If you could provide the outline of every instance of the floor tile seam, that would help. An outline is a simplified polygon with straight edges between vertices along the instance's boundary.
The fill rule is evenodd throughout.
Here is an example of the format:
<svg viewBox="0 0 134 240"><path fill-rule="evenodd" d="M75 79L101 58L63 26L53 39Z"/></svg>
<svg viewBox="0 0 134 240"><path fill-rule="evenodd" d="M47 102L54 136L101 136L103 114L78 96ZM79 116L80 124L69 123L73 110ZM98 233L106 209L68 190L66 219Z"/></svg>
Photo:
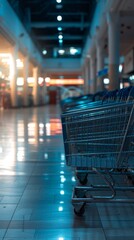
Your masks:
<svg viewBox="0 0 134 240"><path fill-rule="evenodd" d="M31 175L30 175L28 180L23 191L19 200L17 204L16 203L16 208L15 208L11 218L8 225L4 235L3 237L3 240L4 240L4 237L5 238L8 231L9 227L11 223L16 210L19 205L19 204L26 189L29 183L31 176ZM32 172L30 173L32 174Z"/></svg>
<svg viewBox="0 0 134 240"><path fill-rule="evenodd" d="M103 226L103 225L100 214L99 210L97 205L95 203L97 210L100 220L102 230L105 237L105 240L108 240L106 235L105 230Z"/></svg>

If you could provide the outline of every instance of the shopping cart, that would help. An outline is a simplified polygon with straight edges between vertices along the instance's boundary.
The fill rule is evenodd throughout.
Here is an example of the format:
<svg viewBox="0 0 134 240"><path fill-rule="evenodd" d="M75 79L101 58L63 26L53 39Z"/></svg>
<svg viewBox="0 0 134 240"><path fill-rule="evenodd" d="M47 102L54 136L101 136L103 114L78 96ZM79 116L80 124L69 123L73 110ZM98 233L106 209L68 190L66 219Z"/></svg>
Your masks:
<svg viewBox="0 0 134 240"><path fill-rule="evenodd" d="M129 87L118 90L108 91L104 93L104 92L99 92L99 96L101 93L102 97L103 95L102 100L96 101L95 100L96 97L94 98L94 102L91 102L87 104L83 104L74 108L69 109L70 112L73 112L82 109L88 109L88 111L90 107L91 109L96 108L100 108L103 104L103 106L109 104L117 102L126 102L130 101L134 99L134 87L131 86ZM85 168L77 167L75 171L76 176L80 183L83 185L87 184L88 180L88 175L92 173L93 172L88 169L89 168ZM95 96L98 96L98 93L97 93L93 95Z"/></svg>
<svg viewBox="0 0 134 240"><path fill-rule="evenodd" d="M60 104L62 112L63 111L65 111L71 108L76 106L80 106L81 104L85 104L92 101L93 99L93 95L91 94L86 94L88 95L84 95L77 97L70 97L66 99L61 100Z"/></svg>
<svg viewBox="0 0 134 240"><path fill-rule="evenodd" d="M131 101L109 102L94 108L90 107L88 108L69 111L62 114L62 118L63 135L65 151L66 161L67 165L75 168L88 169L99 176L106 184L92 186L79 186L74 188L72 198L72 203L74 206L74 210L77 215L82 215L85 210L85 204L93 202L134 202L134 198L116 198L116 192L119 190L129 191L127 190L134 190L134 186L115 186L113 178L113 174L118 174L122 175L128 173L130 168L132 174L134 167L134 102L131 98ZM107 191L111 190L112 194L104 196L99 193L100 195L96 194L98 191L103 193L104 190ZM91 193L95 191L94 195Z"/></svg>

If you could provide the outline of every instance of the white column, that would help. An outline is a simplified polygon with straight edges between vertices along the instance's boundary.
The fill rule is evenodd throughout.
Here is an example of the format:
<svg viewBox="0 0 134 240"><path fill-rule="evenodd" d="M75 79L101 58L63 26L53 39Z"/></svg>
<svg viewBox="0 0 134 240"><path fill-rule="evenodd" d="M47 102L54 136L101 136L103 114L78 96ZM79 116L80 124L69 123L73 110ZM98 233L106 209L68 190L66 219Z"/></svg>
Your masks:
<svg viewBox="0 0 134 240"><path fill-rule="evenodd" d="M90 79L89 70L89 59L86 59L85 66L84 70L85 68L85 73L84 84L84 93L87 94L88 94L90 90L89 83L89 77Z"/></svg>
<svg viewBox="0 0 134 240"><path fill-rule="evenodd" d="M13 60L12 65L12 78L10 83L11 93L11 99L12 107L18 107L18 103L17 92L17 77L18 73L16 63L16 61L18 57L18 45L15 45L12 49L12 62Z"/></svg>
<svg viewBox="0 0 134 240"><path fill-rule="evenodd" d="M96 61L95 56L92 55L90 58L90 93L92 94L96 92Z"/></svg>
<svg viewBox="0 0 134 240"><path fill-rule="evenodd" d="M119 46L120 36L119 13L111 12L113 13L109 12L107 16L108 30L108 47L109 65L109 80L110 78L109 90L113 90L118 88L120 87L119 76Z"/></svg>
<svg viewBox="0 0 134 240"><path fill-rule="evenodd" d="M102 91L104 90L103 77L102 77L98 75L99 71L103 70L104 68L104 53L103 44L103 40L99 38L97 39L96 40L96 55L97 61L96 65L97 71L97 75L96 90L98 91Z"/></svg>
<svg viewBox="0 0 134 240"><path fill-rule="evenodd" d="M47 98L46 100L47 96L47 89L46 84L44 79L43 92L43 103L46 104L47 102Z"/></svg>
<svg viewBox="0 0 134 240"><path fill-rule="evenodd" d="M33 76L34 80L33 93L34 105L37 106L39 102L39 98L38 83L38 67L34 67L33 70Z"/></svg>
<svg viewBox="0 0 134 240"><path fill-rule="evenodd" d="M29 58L27 55L24 59L24 79L23 94L23 99L24 105L26 108L29 104L29 100L28 95L29 94L28 89L28 84L27 79L29 75Z"/></svg>

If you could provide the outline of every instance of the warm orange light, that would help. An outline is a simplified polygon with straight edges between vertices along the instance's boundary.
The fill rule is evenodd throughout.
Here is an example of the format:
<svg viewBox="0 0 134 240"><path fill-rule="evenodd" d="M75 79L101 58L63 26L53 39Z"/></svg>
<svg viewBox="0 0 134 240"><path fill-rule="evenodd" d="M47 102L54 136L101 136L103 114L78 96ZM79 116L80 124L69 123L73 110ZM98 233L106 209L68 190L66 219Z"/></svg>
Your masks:
<svg viewBox="0 0 134 240"><path fill-rule="evenodd" d="M84 84L84 80L82 79L50 79L49 85L80 85Z"/></svg>
<svg viewBox="0 0 134 240"><path fill-rule="evenodd" d="M46 135L49 136L61 134L62 130L61 123L60 119L50 119L50 122L49 122L45 124L46 130Z"/></svg>

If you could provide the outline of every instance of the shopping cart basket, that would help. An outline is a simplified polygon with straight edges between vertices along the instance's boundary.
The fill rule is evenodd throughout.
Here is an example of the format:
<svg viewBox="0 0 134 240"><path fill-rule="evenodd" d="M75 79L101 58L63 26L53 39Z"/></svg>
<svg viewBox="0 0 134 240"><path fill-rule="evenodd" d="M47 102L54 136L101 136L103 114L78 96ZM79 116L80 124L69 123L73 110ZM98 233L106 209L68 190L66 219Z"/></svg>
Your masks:
<svg viewBox="0 0 134 240"><path fill-rule="evenodd" d="M103 106L109 104L117 102L126 102L130 101L134 99L134 87L131 86L123 89L110 91L107 91L105 95L103 94L104 95L101 101L89 102L91 103L86 104L82 104L81 106L69 109L69 112L75 112L80 109L87 109L92 108L90 109L96 108L96 109L101 107L103 104ZM87 183L88 179L88 175L92 173L90 170L84 168L78 167L77 167L75 172L77 177L77 178L82 185L85 185Z"/></svg>
<svg viewBox="0 0 134 240"><path fill-rule="evenodd" d="M106 201L115 202L134 202L134 199L119 199L115 198L116 192L118 190L130 190L134 189L133 187L115 187L110 173L119 171L121 174L129 169L129 168L134 169L134 107L133 100L129 102L120 102L118 103L114 102L102 105L97 108L78 109L77 111L62 113L62 120L63 134L64 144L65 150L66 162L68 166L83 168L88 168L92 171L96 173L106 182L107 186L105 185L93 187L94 186L86 187L81 186L79 187L75 187L73 192L72 201L74 208L76 214L80 215L84 213L86 203L95 202L101 202ZM104 196L92 195L88 196L88 194L91 190L95 191L101 190L106 190L110 189L112 192L112 196ZM76 207L80 204L79 210L76 210Z"/></svg>

